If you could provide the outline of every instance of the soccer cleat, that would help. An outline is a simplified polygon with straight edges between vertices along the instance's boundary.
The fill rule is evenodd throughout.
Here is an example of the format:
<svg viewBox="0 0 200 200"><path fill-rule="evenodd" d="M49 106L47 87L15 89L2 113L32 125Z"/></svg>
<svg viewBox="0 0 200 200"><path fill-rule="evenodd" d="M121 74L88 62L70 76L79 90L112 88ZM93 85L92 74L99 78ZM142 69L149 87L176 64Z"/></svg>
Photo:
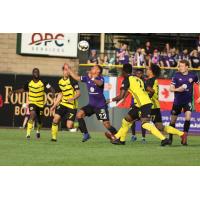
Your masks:
<svg viewBox="0 0 200 200"><path fill-rule="evenodd" d="M187 146L187 133L185 131L184 133L181 137L181 144L185 146Z"/></svg>
<svg viewBox="0 0 200 200"><path fill-rule="evenodd" d="M113 141L117 139L111 132L107 131L106 130L105 135L109 140Z"/></svg>
<svg viewBox="0 0 200 200"><path fill-rule="evenodd" d="M146 144L146 142L145 138L142 138L141 142L142 144Z"/></svg>
<svg viewBox="0 0 200 200"><path fill-rule="evenodd" d="M169 145L169 139L165 138L165 139L161 141L161 146L164 146Z"/></svg>
<svg viewBox="0 0 200 200"><path fill-rule="evenodd" d="M115 145L121 145L120 139L114 139L116 140L111 140L111 143Z"/></svg>
<svg viewBox="0 0 200 200"><path fill-rule="evenodd" d="M127 143L124 141L120 141L120 145L125 145Z"/></svg>
<svg viewBox="0 0 200 200"><path fill-rule="evenodd" d="M57 139L53 139L52 137L51 141L53 142L57 142Z"/></svg>
<svg viewBox="0 0 200 200"><path fill-rule="evenodd" d="M87 133L86 132L83 136L82 142L85 142L91 138L91 136Z"/></svg>
<svg viewBox="0 0 200 200"><path fill-rule="evenodd" d="M27 140L30 140L30 135L28 135L26 136Z"/></svg>
<svg viewBox="0 0 200 200"><path fill-rule="evenodd" d="M40 139L40 133L36 133L36 138L39 139Z"/></svg>
<svg viewBox="0 0 200 200"><path fill-rule="evenodd" d="M131 136L131 141L134 142L137 140L137 137L134 135Z"/></svg>
<svg viewBox="0 0 200 200"><path fill-rule="evenodd" d="M111 143L115 145L125 145L126 142L124 141L120 141L120 139L114 139L116 140L111 140Z"/></svg>

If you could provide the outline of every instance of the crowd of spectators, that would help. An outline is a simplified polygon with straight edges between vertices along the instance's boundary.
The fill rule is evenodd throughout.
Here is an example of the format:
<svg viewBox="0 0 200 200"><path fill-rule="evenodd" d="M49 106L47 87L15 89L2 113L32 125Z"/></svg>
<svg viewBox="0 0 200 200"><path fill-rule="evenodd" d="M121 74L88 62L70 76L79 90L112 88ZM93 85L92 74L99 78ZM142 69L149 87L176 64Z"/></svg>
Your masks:
<svg viewBox="0 0 200 200"><path fill-rule="evenodd" d="M137 50L131 52L127 43L121 43L119 48L116 49L115 54L115 55L110 56L110 58L106 55L102 56L98 56L96 50L92 50L90 51L90 55L88 59L88 63L109 64L121 64L130 63L134 66L143 66L143 67L152 65L151 64L151 63L159 65L161 67L165 67L166 69L172 67L177 67L178 64L180 60L184 59L189 61L191 69L192 68L199 68L200 70L200 35L198 39L196 42L196 47L190 51L187 48L182 51L175 47L171 47L170 43L166 43L164 48L160 50L160 47L156 48L152 48L151 42L147 41L144 47L140 47L136 49ZM165 70L163 70L163 76L165 72L165 75L170 76L172 75L172 73L168 73L167 74Z"/></svg>

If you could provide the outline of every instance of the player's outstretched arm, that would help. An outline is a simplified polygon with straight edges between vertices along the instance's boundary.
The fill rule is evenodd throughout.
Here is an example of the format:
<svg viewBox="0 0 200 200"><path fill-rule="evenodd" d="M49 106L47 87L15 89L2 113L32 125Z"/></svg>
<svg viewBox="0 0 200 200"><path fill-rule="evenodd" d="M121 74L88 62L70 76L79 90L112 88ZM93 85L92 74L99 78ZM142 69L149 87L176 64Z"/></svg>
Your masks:
<svg viewBox="0 0 200 200"><path fill-rule="evenodd" d="M77 81L81 81L81 77L77 74L69 67L68 66L68 71L71 77Z"/></svg>
<svg viewBox="0 0 200 200"><path fill-rule="evenodd" d="M58 95L56 99L55 98L54 103L50 110L52 113L55 109L57 105L58 107L58 103L59 104L61 100L63 95L61 94L63 93L58 93Z"/></svg>
<svg viewBox="0 0 200 200"><path fill-rule="evenodd" d="M146 89L146 90L149 94L150 98L151 97L154 95L155 91L151 86L147 86Z"/></svg>
<svg viewBox="0 0 200 200"><path fill-rule="evenodd" d="M98 80L95 78L92 79L97 86L101 87L103 85L103 81L99 80Z"/></svg>
<svg viewBox="0 0 200 200"><path fill-rule="evenodd" d="M107 100L107 103L116 102L114 101L118 102L122 100L122 98L123 100L126 95L127 91L123 89L121 89L120 94L114 98L113 98L109 100Z"/></svg>
<svg viewBox="0 0 200 200"><path fill-rule="evenodd" d="M80 90L76 90L76 93L73 98L68 99L68 101L69 103L77 99L81 96L81 94Z"/></svg>
<svg viewBox="0 0 200 200"><path fill-rule="evenodd" d="M173 92L182 92L186 89L182 86L181 86L177 88L175 88L175 86L171 84L170 87L170 91Z"/></svg>
<svg viewBox="0 0 200 200"><path fill-rule="evenodd" d="M118 102L122 100L122 98L123 100L128 90L130 85L129 80L129 78L127 77L123 80L122 85L120 90L120 94L114 98L110 100L110 102L117 101Z"/></svg>

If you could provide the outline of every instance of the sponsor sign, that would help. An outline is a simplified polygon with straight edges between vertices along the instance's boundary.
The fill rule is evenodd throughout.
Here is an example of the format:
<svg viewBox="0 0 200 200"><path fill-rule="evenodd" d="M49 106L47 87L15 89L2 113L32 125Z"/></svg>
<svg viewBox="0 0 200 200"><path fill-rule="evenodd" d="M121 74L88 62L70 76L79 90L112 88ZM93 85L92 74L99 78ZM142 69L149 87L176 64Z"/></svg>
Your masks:
<svg viewBox="0 0 200 200"><path fill-rule="evenodd" d="M77 55L78 33L20 33L22 34L18 34L18 53L20 54L41 55L49 56L64 57L77 57Z"/></svg>

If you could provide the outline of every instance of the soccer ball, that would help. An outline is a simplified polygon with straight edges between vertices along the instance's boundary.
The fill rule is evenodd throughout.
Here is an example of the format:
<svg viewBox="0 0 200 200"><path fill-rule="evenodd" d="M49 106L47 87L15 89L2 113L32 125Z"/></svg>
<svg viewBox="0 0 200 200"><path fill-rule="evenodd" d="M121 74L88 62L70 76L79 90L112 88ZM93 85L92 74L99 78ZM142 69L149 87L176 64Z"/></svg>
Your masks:
<svg viewBox="0 0 200 200"><path fill-rule="evenodd" d="M181 86L185 89L187 89L187 85L185 84L184 84Z"/></svg>
<svg viewBox="0 0 200 200"><path fill-rule="evenodd" d="M81 40L78 44L78 49L81 51L87 51L89 48L89 43L87 41L83 40L82 42Z"/></svg>

